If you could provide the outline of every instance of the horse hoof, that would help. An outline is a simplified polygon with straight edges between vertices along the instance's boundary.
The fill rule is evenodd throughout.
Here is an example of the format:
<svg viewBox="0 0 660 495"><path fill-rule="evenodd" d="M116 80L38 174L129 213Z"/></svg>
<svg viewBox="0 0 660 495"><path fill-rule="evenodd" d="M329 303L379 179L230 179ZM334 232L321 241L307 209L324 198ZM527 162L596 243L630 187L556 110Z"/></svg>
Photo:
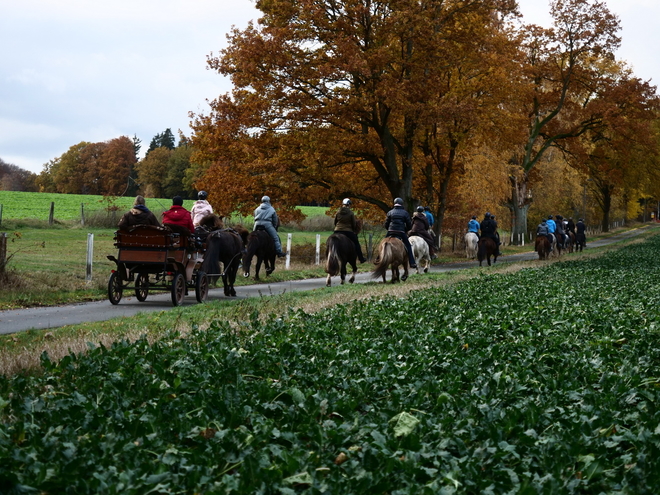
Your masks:
<svg viewBox="0 0 660 495"><path fill-rule="evenodd" d="M243 274L244 278L248 278L249 276L249 272L246 272Z"/></svg>
<svg viewBox="0 0 660 495"><path fill-rule="evenodd" d="M401 281L406 281L408 277L408 275L405 275L405 274L401 276Z"/></svg>

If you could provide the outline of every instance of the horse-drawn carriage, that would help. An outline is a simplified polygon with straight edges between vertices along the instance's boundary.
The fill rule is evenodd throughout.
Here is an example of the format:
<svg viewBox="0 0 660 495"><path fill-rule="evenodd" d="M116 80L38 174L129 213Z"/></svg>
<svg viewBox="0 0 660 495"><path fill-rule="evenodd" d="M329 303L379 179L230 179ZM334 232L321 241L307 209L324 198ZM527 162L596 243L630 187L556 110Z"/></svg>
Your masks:
<svg viewBox="0 0 660 495"><path fill-rule="evenodd" d="M145 301L150 291L170 291L173 305L181 305L189 288L194 288L197 301L202 303L208 297L209 283L206 273L201 269L204 258L204 249L193 237L184 232L175 232L168 227L159 227L147 225L139 225L129 230L120 230L115 233L115 245L118 249L118 256L107 256L108 259L115 262L117 266L112 272L108 284L108 297L113 306L119 303L125 290L134 290L136 298L140 301Z"/></svg>

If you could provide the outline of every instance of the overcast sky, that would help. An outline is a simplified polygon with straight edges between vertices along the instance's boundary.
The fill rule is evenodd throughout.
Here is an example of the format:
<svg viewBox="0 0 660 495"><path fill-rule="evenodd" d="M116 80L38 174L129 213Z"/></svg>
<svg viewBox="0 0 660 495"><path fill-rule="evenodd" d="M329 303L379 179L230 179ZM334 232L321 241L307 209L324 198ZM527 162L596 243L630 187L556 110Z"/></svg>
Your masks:
<svg viewBox="0 0 660 495"><path fill-rule="evenodd" d="M178 129L190 136L188 111L207 113L206 101L230 90L230 84L216 73L206 69L206 56L226 46L226 35L233 26L242 28L258 15L252 0L117 0L108 3L94 0L0 0L0 159L37 173L48 161L59 156L81 141L100 142L124 135L141 139L144 152L155 135L169 128L178 136ZM657 84L660 80L660 0L607 0L607 6L621 18L623 44L617 56L632 65L636 75ZM549 26L548 3L544 0L518 0L526 21Z"/></svg>

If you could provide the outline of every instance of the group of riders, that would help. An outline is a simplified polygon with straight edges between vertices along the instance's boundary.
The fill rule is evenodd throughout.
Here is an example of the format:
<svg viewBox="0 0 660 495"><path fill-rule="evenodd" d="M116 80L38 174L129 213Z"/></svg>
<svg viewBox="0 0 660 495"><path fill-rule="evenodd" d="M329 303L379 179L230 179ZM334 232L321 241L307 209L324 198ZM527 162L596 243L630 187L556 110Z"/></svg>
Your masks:
<svg viewBox="0 0 660 495"><path fill-rule="evenodd" d="M499 234L497 230L498 226L495 216L489 212L485 212L484 219L480 222L478 221L476 216L472 216L468 223L467 233L472 233L476 235L478 240L482 238L488 238L492 239L497 247L497 256L501 256L500 247L501 243Z"/></svg>
<svg viewBox="0 0 660 495"><path fill-rule="evenodd" d="M585 233L586 227L583 219L581 217L576 224L571 217L566 221L562 215L556 215L554 220L551 214L546 220L545 217L537 227L536 233L537 237L541 235L547 237L550 244L550 251L552 251L555 243L562 249L568 247L569 233L573 233L573 238L581 240L584 246L586 239Z"/></svg>

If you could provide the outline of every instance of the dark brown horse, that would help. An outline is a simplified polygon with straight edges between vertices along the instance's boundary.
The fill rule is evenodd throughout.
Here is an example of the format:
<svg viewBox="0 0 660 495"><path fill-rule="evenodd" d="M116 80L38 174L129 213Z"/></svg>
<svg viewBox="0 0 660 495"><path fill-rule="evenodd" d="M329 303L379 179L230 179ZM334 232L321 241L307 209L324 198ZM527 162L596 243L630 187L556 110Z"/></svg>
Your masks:
<svg viewBox="0 0 660 495"><path fill-rule="evenodd" d="M274 240L266 230L262 229L257 229L247 235L246 249L242 257L243 271L243 276L246 278L250 276L250 269L252 260L256 255L255 272L255 280L260 280L259 273L263 261L267 276L274 272L275 266L276 254Z"/></svg>
<svg viewBox="0 0 660 495"><path fill-rule="evenodd" d="M574 233L570 231L566 231L566 233L568 237L566 243L566 249L568 253L573 253L575 246L576 237Z"/></svg>
<svg viewBox="0 0 660 495"><path fill-rule="evenodd" d="M586 237L584 233L578 233L580 232L576 233L575 246L575 251L578 252L582 252L583 248L586 247Z"/></svg>
<svg viewBox="0 0 660 495"><path fill-rule="evenodd" d="M537 235L535 243L535 250L538 254L540 260L546 260L549 258L551 250L551 244L546 235Z"/></svg>
<svg viewBox="0 0 660 495"><path fill-rule="evenodd" d="M351 265L353 271L348 283L353 283L358 270L357 265L357 253L353 241L345 235L340 233L334 233L327 238L325 255L326 261L325 266L325 270L327 274L326 283L327 288L331 286L331 277L340 274L341 284L344 284L347 272L347 264Z"/></svg>
<svg viewBox="0 0 660 495"><path fill-rule="evenodd" d="M232 297L236 296L234 285L244 245L242 238L236 230L232 229L227 229L223 230L217 230L209 233L206 239L206 251L204 255L204 261L201 268L207 275L212 284L216 284L219 277L221 276L223 281L225 296ZM223 265L221 272L220 265Z"/></svg>
<svg viewBox="0 0 660 495"><path fill-rule="evenodd" d="M377 278L382 277L384 284L386 280L387 269L391 266L392 276L391 282L405 281L408 277L409 273L409 257L405 246L400 239L392 237L386 237L380 243L377 250L378 254L374 262L375 269L372 274L372 278ZM399 278L399 266L403 266L404 270L404 274Z"/></svg>
<svg viewBox="0 0 660 495"><path fill-rule="evenodd" d="M498 254L498 248L497 243L492 239L487 237L483 237L478 241L477 254L477 258L479 262L479 266L482 266L482 263L485 259L490 267L491 265L491 256L494 256L493 263L496 263Z"/></svg>

